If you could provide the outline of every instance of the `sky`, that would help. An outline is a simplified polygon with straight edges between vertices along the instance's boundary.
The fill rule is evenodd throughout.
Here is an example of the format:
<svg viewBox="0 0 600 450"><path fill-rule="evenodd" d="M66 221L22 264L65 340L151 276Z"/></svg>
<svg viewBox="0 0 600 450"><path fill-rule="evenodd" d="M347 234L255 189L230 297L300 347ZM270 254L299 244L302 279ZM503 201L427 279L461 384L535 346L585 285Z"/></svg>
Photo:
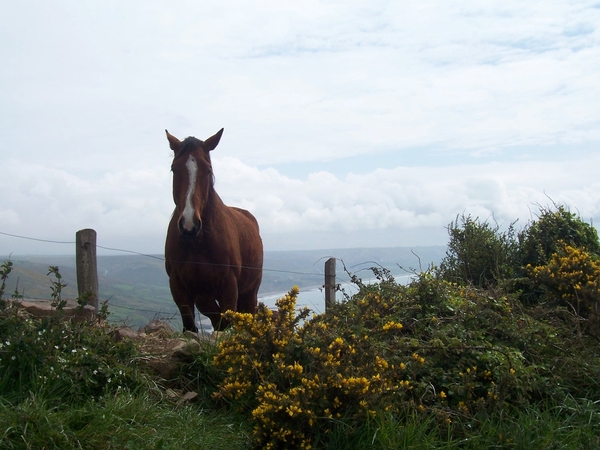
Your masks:
<svg viewBox="0 0 600 450"><path fill-rule="evenodd" d="M173 210L171 156L164 129L181 139L191 135L203 140L225 127L220 144L212 153L217 192L227 204L248 209L258 218L265 250L444 245L448 242L447 226L459 215L468 214L504 227L516 220L519 227L536 217L540 205L564 204L588 222L600 224L600 1L362 1L201 1L23 0L4 4L0 37L0 254L71 254L77 229L95 228L100 246L144 253L162 254L167 225Z"/></svg>

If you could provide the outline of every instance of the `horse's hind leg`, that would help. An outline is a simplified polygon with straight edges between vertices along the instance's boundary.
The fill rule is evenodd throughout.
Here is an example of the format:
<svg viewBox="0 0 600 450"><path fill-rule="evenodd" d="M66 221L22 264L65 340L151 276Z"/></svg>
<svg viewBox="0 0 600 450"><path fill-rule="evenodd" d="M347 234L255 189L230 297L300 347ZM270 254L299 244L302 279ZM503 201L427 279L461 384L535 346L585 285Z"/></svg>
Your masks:
<svg viewBox="0 0 600 450"><path fill-rule="evenodd" d="M248 292L242 293L239 294L237 305L238 312L251 313L256 313L258 301L258 287Z"/></svg>
<svg viewBox="0 0 600 450"><path fill-rule="evenodd" d="M219 305L215 299L209 296L198 296L196 299L196 304L199 311L210 320L214 330L218 331L222 331L225 327L224 322L221 317L221 309Z"/></svg>
<svg viewBox="0 0 600 450"><path fill-rule="evenodd" d="M219 298L212 302L218 303L218 310L221 312L231 311L235 312L240 311L237 306L238 294L237 285L234 278L229 283L225 283L221 286L219 294L220 294ZM222 314L208 315L215 331L223 331L230 325L230 321L223 318Z"/></svg>
<svg viewBox="0 0 600 450"><path fill-rule="evenodd" d="M230 322L222 317L221 313L217 313L219 314L207 314L207 316L210 320L213 327L214 331L223 331L229 326Z"/></svg>

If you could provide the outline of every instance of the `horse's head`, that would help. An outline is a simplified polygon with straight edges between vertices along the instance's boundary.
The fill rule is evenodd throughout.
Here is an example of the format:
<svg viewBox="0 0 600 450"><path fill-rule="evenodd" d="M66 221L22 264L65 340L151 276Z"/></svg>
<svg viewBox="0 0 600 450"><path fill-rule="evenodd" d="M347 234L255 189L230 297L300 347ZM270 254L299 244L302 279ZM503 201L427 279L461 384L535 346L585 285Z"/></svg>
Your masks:
<svg viewBox="0 0 600 450"><path fill-rule="evenodd" d="M196 237L202 229L202 222L203 212L207 204L214 183L211 161L209 152L217 146L223 132L223 128L217 133L203 142L193 137L189 137L181 141L165 130L171 149L175 152L171 168L173 175L173 196L176 207L174 214L178 216L178 228L183 237Z"/></svg>

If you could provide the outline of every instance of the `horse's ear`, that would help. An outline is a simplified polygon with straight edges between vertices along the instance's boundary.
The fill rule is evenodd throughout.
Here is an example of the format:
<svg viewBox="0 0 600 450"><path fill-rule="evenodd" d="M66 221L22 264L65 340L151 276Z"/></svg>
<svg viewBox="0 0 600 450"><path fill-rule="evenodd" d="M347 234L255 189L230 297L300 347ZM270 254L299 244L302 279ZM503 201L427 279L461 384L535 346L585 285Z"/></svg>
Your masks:
<svg viewBox="0 0 600 450"><path fill-rule="evenodd" d="M179 147L180 143L181 143L179 139L172 135L165 129L165 130L170 147L173 151L176 151Z"/></svg>
<svg viewBox="0 0 600 450"><path fill-rule="evenodd" d="M223 128L213 136L207 139L204 142L205 147L210 151L214 149L218 144L221 138L224 128Z"/></svg>

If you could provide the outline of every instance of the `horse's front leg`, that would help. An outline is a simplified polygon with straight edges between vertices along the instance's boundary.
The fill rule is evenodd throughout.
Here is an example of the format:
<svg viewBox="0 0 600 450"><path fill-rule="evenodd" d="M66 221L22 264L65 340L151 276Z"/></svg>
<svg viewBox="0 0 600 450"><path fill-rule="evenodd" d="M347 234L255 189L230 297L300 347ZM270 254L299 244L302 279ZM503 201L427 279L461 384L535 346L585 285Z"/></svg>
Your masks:
<svg viewBox="0 0 600 450"><path fill-rule="evenodd" d="M176 304L180 312L182 319L184 331L198 332L198 329L195 322L195 317L194 302L192 298L174 282L170 282L171 293Z"/></svg>

